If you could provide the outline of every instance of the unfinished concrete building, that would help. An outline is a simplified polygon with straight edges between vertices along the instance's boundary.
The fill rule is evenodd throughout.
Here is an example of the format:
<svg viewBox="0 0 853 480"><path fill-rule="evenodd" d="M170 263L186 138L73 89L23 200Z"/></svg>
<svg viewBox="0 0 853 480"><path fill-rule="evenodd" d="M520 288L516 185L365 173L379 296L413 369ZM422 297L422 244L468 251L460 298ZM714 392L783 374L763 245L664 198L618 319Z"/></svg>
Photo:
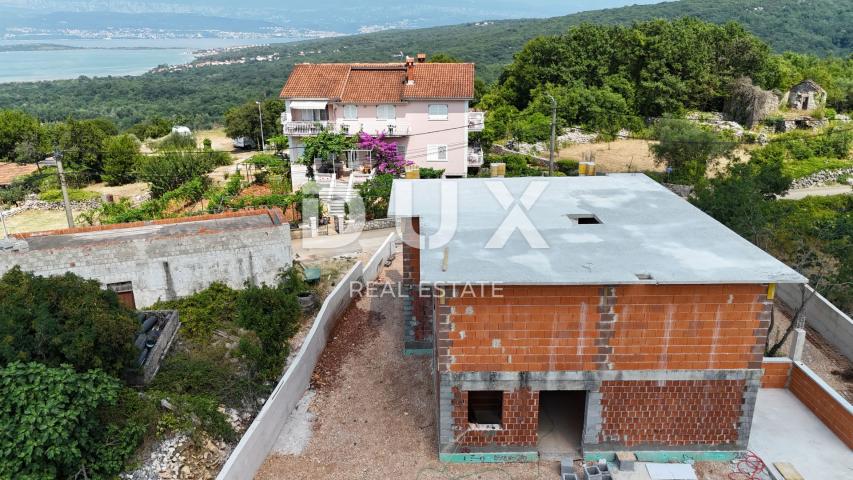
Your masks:
<svg viewBox="0 0 853 480"><path fill-rule="evenodd" d="M233 288L241 288L246 282L274 284L278 273L292 265L290 228L279 209L235 212L180 218L13 235L9 240L0 241L0 274L16 266L39 275L60 275L68 272L99 281L105 286L116 291L123 302L133 308L145 308L160 300L169 300L205 289L213 282L222 282Z"/></svg>
<svg viewBox="0 0 853 480"><path fill-rule="evenodd" d="M521 461L542 458L603 458L622 450L645 454L647 458L714 458L747 448L754 405L762 376L761 366L775 283L804 283L803 277L644 175L623 174L594 177L439 180L398 180L394 183L390 213L404 220L404 280L410 294L407 351L434 355L439 454L443 461Z"/></svg>

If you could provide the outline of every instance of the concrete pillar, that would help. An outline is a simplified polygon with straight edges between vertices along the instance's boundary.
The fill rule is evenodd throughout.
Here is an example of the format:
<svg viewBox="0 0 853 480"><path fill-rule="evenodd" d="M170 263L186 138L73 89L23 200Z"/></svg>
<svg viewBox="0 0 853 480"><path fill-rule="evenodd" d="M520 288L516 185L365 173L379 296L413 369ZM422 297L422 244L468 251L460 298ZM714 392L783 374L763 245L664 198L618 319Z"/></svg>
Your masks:
<svg viewBox="0 0 853 480"><path fill-rule="evenodd" d="M317 217L310 217L309 220L310 230L311 234L311 238L316 238L318 235L318 221Z"/></svg>
<svg viewBox="0 0 853 480"><path fill-rule="evenodd" d="M799 362L802 360L802 356L806 340L806 333L805 329L801 328L796 328L792 334L792 341L789 356L794 362Z"/></svg>

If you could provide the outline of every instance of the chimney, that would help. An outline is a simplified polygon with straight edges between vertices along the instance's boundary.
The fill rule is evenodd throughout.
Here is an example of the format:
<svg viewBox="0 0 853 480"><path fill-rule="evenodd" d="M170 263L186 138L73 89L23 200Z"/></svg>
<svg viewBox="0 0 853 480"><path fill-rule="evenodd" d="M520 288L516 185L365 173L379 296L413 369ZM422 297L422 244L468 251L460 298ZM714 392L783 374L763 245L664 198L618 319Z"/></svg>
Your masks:
<svg viewBox="0 0 853 480"><path fill-rule="evenodd" d="M426 54L422 53L418 53L420 54L417 54L417 63L425 63L426 61Z"/></svg>
<svg viewBox="0 0 853 480"><path fill-rule="evenodd" d="M414 64L415 60L411 57L407 56L406 59L407 84L411 85L414 84Z"/></svg>

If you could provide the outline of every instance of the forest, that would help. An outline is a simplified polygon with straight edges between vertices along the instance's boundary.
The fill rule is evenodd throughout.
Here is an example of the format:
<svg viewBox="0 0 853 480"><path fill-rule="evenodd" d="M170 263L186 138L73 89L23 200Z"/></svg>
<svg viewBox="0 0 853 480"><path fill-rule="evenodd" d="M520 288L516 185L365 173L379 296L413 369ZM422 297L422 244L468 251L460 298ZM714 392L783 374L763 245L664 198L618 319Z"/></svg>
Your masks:
<svg viewBox="0 0 853 480"><path fill-rule="evenodd" d="M79 118L109 117L124 129L153 116L165 117L192 127L207 127L220 121L225 111L235 105L251 100L276 98L294 63L333 61L399 61L399 53L443 52L464 61L477 63L478 78L487 83L494 82L526 42L539 36L560 34L580 23L625 24L657 18L670 19L688 16L719 24L735 21L770 45L772 52L791 51L823 57L830 55L842 58L850 54L852 45L853 6L849 2L780 0L769 3L755 0L683 1L595 11L548 19L510 20L411 30L394 30L369 34L275 45L240 51L239 56L279 53L282 58L273 62L249 62L245 64L198 68L175 72L128 77L81 78L70 80L0 85L0 108L21 109L36 115L43 121L63 120L72 115Z"/></svg>

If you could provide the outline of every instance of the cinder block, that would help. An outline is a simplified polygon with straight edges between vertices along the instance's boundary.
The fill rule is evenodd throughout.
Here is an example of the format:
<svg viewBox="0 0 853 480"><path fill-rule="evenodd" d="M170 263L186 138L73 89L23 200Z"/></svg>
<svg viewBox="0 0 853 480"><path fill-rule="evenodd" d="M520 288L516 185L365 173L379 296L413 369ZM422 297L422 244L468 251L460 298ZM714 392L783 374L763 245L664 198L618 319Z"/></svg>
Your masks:
<svg viewBox="0 0 853 480"><path fill-rule="evenodd" d="M617 463L620 470L625 471L634 471L636 459L636 455L631 452L617 452L616 455Z"/></svg>
<svg viewBox="0 0 853 480"><path fill-rule="evenodd" d="M560 470L560 474L564 477L569 474L574 474L574 467L573 462L571 458L561 459Z"/></svg>
<svg viewBox="0 0 853 480"><path fill-rule="evenodd" d="M602 474L598 467L599 466L584 466L584 470L585 480L602 480Z"/></svg>
<svg viewBox="0 0 853 480"><path fill-rule="evenodd" d="M578 478L576 474L574 473L564 473L566 474L562 474L562 480L578 480Z"/></svg>

